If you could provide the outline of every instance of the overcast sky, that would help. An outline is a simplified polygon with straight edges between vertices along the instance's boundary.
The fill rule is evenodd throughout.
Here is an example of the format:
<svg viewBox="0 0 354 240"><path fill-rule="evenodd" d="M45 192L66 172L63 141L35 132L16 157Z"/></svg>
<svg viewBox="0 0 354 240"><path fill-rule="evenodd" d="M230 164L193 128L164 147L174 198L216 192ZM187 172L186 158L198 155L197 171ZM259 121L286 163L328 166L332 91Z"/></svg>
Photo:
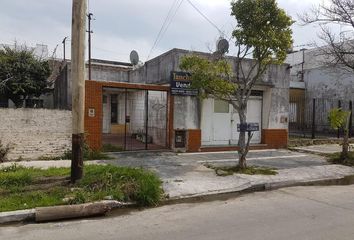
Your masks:
<svg viewBox="0 0 354 240"><path fill-rule="evenodd" d="M176 0L131 0L127 1L109 0L89 0L89 9L94 15L95 19L92 23L93 32L92 57L110 60L129 61L129 52L134 49L138 51L143 62L147 60L151 48L172 4ZM38 43L48 45L50 53L58 46L55 57L62 57L63 51L61 42L64 37L71 35L71 0L0 0L0 43L10 44L15 41L32 46ZM209 51L214 50L216 41L220 36L219 31L202 17L188 2L184 0L163 36L154 49L149 59L173 48L182 48L190 50ZM223 33L228 38L231 34L235 21L230 15L230 0L190 0L193 4L213 22ZM321 0L278 0L279 5L296 21L298 14L310 9L312 5L321 2ZM302 27L295 23L293 27L294 46L311 43L316 40L317 28L313 26ZM67 42L67 55L70 55L70 42Z"/></svg>

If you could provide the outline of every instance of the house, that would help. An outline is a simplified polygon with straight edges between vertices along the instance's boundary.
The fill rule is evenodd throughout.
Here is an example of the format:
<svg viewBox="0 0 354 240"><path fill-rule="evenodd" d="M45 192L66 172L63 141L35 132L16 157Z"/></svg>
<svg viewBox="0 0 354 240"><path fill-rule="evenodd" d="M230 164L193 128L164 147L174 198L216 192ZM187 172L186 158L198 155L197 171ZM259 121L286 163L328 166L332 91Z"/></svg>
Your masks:
<svg viewBox="0 0 354 240"><path fill-rule="evenodd" d="M238 138L238 115L230 104L212 99L200 100L191 89L176 91L171 85L174 81L184 79L188 85L188 78L185 74L180 72L179 64L182 57L192 52L180 49L173 49L146 62L142 68L134 69L130 66L120 69L120 77L107 76L104 80L98 73L93 75L92 79L86 81L85 107L85 131L87 135L87 140L90 146L97 149L106 144L113 144L124 150L160 149L162 148L193 152L198 151L227 150L236 149ZM254 148L278 148L287 146L288 132L288 114L290 70L287 64L269 66L262 79L255 86L247 107L247 115L248 121L259 125L259 131L256 131L251 142ZM233 67L236 59L232 57L226 57ZM209 53L193 52L195 54L210 57ZM254 60L245 60L243 64L247 67ZM61 84L59 79L57 85Z"/></svg>
<svg viewBox="0 0 354 240"><path fill-rule="evenodd" d="M346 110L352 110L352 103L354 99L354 76L352 70L349 70L340 65L332 66L328 64L332 58L326 54L324 54L324 50L327 46L309 49L303 49L289 53L285 62L291 65L290 78L289 100L290 98L289 122L290 134L309 136L312 132L326 136L337 136L337 132L331 131L327 118L331 108L341 107Z"/></svg>
<svg viewBox="0 0 354 240"><path fill-rule="evenodd" d="M98 81L129 82L129 77L128 75L133 68L132 64L129 63L113 61L96 59L91 59L91 74L92 78ZM71 109L71 103L72 99L71 90L71 61L66 59L58 74L54 82L54 108L59 109ZM87 80L88 78L89 65L86 62L85 76Z"/></svg>

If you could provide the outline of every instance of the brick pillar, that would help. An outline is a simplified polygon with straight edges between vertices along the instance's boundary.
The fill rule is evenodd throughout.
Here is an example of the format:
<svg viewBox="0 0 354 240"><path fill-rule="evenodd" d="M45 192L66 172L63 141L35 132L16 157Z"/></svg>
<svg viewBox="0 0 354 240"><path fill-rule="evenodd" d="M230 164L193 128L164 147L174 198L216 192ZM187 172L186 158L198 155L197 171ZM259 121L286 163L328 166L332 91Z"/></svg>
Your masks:
<svg viewBox="0 0 354 240"><path fill-rule="evenodd" d="M102 146L102 98L103 94L102 89L102 85L100 82L90 81L85 81L85 91L86 89L85 98L85 128L86 142L92 149L99 150ZM88 115L91 110L91 116Z"/></svg>

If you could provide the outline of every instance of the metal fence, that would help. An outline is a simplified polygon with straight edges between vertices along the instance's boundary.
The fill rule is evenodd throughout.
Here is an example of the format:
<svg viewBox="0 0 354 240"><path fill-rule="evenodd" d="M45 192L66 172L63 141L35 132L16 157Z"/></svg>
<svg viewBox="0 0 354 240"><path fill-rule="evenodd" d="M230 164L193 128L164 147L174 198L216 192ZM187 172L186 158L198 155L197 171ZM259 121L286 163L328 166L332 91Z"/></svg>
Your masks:
<svg viewBox="0 0 354 240"><path fill-rule="evenodd" d="M318 98L314 99L305 99L301 97L290 97L289 108L289 135L295 137L316 138L343 137L343 130L333 130L330 126L328 119L328 116L331 109L336 108L341 108L344 110L353 110L352 101L349 101L333 99ZM349 133L350 137L354 136L353 127L353 120L351 112L349 127Z"/></svg>

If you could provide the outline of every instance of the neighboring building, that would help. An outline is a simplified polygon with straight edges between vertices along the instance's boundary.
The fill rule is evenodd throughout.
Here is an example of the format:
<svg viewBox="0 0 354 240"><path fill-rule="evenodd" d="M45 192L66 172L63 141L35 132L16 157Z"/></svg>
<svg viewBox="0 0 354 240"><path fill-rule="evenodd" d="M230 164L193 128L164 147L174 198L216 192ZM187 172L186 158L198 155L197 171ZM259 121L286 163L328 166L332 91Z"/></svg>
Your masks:
<svg viewBox="0 0 354 240"><path fill-rule="evenodd" d="M327 63L333 58L324 53L323 49L327 47L321 47L323 48L303 49L289 53L285 62L291 65L290 78L290 98L289 126L290 130L296 133L305 134L311 130L314 124L316 131L323 133L331 131L327 119L329 110L336 107L341 107L344 109L352 109L352 102L354 99L354 77L353 70L347 69L340 65L332 66Z"/></svg>
<svg viewBox="0 0 354 240"><path fill-rule="evenodd" d="M323 98L343 100L347 100L349 99L354 100L354 77L353 70L349 70L339 66L329 66L326 64L331 58L323 54L322 48L315 48L313 49L302 49L288 54L286 61L291 67L290 76L290 93L292 96L296 89L302 89L307 98L311 99L316 98Z"/></svg>
<svg viewBox="0 0 354 240"><path fill-rule="evenodd" d="M129 71L133 69L133 66L129 63L95 59L92 59L91 70L91 74L92 78L98 81L129 82ZM54 108L59 109L71 109L71 103L72 99L71 90L71 61L66 60L58 74L58 76L54 83ZM85 78L88 79L88 64L86 64Z"/></svg>
<svg viewBox="0 0 354 240"><path fill-rule="evenodd" d="M237 125L239 121L237 113L230 104L212 99L201 101L195 96L184 96L180 94L174 94L170 87L172 72L180 72L179 65L182 56L193 53L192 52L179 49L173 49L145 63L143 67L133 70L131 65L120 63L121 66L106 66L106 62L102 62L102 65L97 65L97 72L92 71L93 80L86 80L85 128L89 145L94 148L99 148L104 144L113 144L125 150L168 148L177 149L184 151L205 151L227 149L235 149L238 141L238 134ZM252 142L253 146L259 148L274 148L285 147L287 143L289 90L290 70L287 64L270 66L262 79L255 86L247 108L247 118L248 122L258 123L260 129L254 135ZM64 85L69 87L70 83L67 76L57 80L56 86ZM69 93L61 95L58 90L59 95L65 98L65 104L69 103ZM236 59L232 57L226 57L234 68ZM193 52L194 54L210 57L209 53ZM246 60L242 63L247 67L254 60ZM68 75L69 70L67 69L61 74ZM108 74L106 67L113 71ZM64 84L61 79L66 79Z"/></svg>

